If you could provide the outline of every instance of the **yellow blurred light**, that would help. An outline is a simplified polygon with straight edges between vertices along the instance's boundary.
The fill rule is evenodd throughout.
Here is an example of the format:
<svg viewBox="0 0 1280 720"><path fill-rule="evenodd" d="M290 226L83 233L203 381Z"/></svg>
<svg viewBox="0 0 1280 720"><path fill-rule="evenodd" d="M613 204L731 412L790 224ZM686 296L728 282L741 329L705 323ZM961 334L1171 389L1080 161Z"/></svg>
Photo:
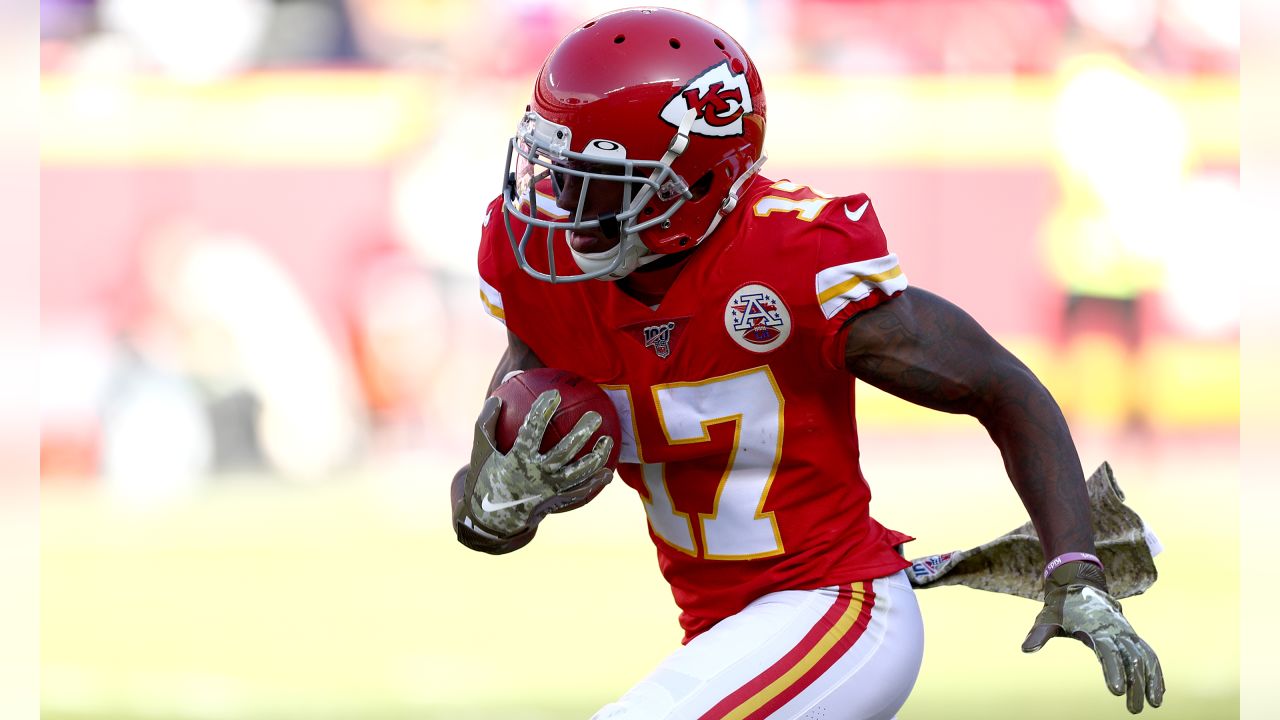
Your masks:
<svg viewBox="0 0 1280 720"><path fill-rule="evenodd" d="M526 84L489 84L480 103L448 93L441 77L405 73L301 72L256 74L198 87L156 78L74 79L57 76L41 78L41 159L46 163L76 164L161 163L260 163L321 164L383 162L399 158L430 139L448 112L460 112L479 127L510 127L528 95ZM935 77L841 77L780 74L769 78L771 155L811 167L907 164L1007 166L1048 164L1055 161L1051 106L1059 83L1049 78ZM1186 121L1188 150L1192 161L1234 163L1238 157L1239 85L1233 78L1207 77L1151 81Z"/></svg>
<svg viewBox="0 0 1280 720"><path fill-rule="evenodd" d="M275 163L299 165L377 163L395 159L424 141L437 119L432 80L417 75L368 72L318 73L257 73L213 84L191 85L155 78L99 78L44 77L41 82L41 156L43 163L114 164L214 163L219 165Z"/></svg>

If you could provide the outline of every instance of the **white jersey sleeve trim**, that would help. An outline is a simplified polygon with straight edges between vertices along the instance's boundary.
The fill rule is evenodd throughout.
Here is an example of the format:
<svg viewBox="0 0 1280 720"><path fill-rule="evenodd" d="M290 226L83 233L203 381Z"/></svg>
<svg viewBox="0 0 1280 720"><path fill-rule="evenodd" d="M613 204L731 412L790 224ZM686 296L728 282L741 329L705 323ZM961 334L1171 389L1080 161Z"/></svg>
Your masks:
<svg viewBox="0 0 1280 720"><path fill-rule="evenodd" d="M883 257L831 267L817 273L815 283L818 302L826 318L830 319L839 313L848 303L863 300L876 288L888 295L903 291L908 285L907 278L900 268L896 254L891 253Z"/></svg>
<svg viewBox="0 0 1280 720"><path fill-rule="evenodd" d="M566 218L570 215L570 211L559 207L555 198L547 194L536 190L538 201L537 211L542 214L555 218L560 219ZM527 213L529 210L529 203L523 199L520 204L521 210Z"/></svg>
<svg viewBox="0 0 1280 720"><path fill-rule="evenodd" d="M505 316L501 294L494 287L490 285L481 278L480 281L480 297L483 306L487 314L497 319L505 324Z"/></svg>

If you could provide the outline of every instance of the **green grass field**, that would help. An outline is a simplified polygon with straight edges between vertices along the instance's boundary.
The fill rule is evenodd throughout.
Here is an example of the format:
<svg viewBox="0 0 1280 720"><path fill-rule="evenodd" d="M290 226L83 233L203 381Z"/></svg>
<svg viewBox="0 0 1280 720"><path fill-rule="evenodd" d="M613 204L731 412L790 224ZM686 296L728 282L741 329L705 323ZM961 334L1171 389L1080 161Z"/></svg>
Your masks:
<svg viewBox="0 0 1280 720"><path fill-rule="evenodd" d="M42 513L42 702L45 719L142 720L301 719L584 718L645 674L679 642L674 606L658 572L635 495L618 482L587 509L550 518L531 547L497 559L470 552L453 542L445 499L451 465L426 461L359 473L321 488L291 488L254 478L232 479L185 503L151 508L125 507L87 490L45 488ZM1168 439L1123 447L1108 455L1132 505L1161 536L1160 579L1148 594L1125 601L1126 614L1163 659L1168 687L1165 705L1150 716L1170 720L1238 717L1239 574L1237 461L1234 440ZM1127 717L1123 701L1107 693L1097 662L1081 644L1058 638L1038 655L1024 656L1018 647L1038 608L1030 601L959 588L943 588L920 593L927 631L926 658L916 691L900 715L902 720ZM908 552L918 555L976 545L1020 524L1025 518L989 442L979 429L924 438L867 438L862 462L876 495L872 510L883 523L918 536ZM1105 457L1082 442L1087 469Z"/></svg>

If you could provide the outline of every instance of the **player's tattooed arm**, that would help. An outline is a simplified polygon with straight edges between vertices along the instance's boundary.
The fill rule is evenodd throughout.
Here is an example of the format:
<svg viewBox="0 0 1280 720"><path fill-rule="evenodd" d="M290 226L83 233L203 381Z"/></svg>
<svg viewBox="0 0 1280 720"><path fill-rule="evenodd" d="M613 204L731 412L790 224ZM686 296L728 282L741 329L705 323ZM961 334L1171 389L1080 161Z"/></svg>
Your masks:
<svg viewBox="0 0 1280 720"><path fill-rule="evenodd" d="M539 359L529 346L513 333L507 330L508 346L501 357L489 384L486 396L490 394L502 383L504 378L510 373L517 370L526 370L545 367L544 363Z"/></svg>
<svg viewBox="0 0 1280 720"><path fill-rule="evenodd" d="M942 412L971 414L981 422L999 448L1008 473L1039 534L1047 558L1070 552L1095 553L1087 493L1080 461L1064 417L1055 400L1033 373L961 309L932 293L912 287L896 298L855 316L849 322L845 353L846 368L858 378L898 397Z"/></svg>

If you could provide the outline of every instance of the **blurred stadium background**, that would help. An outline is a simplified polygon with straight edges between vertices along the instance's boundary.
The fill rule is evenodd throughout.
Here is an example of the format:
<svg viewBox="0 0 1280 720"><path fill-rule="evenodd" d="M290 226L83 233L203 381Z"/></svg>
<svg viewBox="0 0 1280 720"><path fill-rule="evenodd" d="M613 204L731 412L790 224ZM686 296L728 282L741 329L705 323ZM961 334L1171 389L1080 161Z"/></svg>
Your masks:
<svg viewBox="0 0 1280 720"><path fill-rule="evenodd" d="M529 549L500 559L468 553L451 539L446 486L469 449L470 424L505 338L477 303L473 264L479 215L498 188L503 152L543 55L576 23L615 5L561 0L41 0L42 126L42 707L47 719L582 718L626 689L679 643L674 607L657 571L638 502L619 484L586 509L548 521ZM1164 540L1160 582L1125 610L1162 657L1170 690L1157 718L1226 718L1238 715L1238 203L1238 6L1216 0L798 0L706 1L681 5L724 26L753 52L770 98L769 173L837 192L867 191L912 280L961 304L1039 373L1066 408L1087 470L1109 458L1134 506ZM923 673L902 719L1123 717L1087 650L1060 640L1030 658L1017 651L1037 607L1026 601L951 587L921 594L929 636ZM864 387L858 419L878 518L919 538L908 551L920 555L979 544L1025 520L996 452L976 422L924 412Z"/></svg>

